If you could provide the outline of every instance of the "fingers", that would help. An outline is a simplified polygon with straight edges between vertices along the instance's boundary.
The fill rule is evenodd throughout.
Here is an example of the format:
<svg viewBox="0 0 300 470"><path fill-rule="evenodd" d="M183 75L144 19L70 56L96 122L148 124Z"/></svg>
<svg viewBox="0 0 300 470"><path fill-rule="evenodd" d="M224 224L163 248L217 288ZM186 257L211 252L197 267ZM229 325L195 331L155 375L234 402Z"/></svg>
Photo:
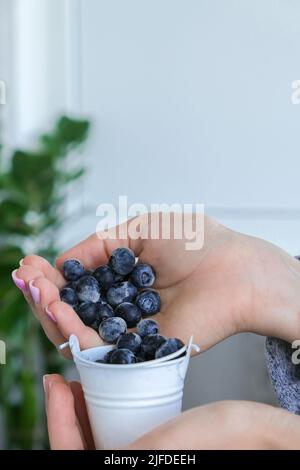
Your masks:
<svg viewBox="0 0 300 470"><path fill-rule="evenodd" d="M30 283L34 282L36 279L44 277L42 271L34 267L28 266L22 266L18 269L14 270L12 274L12 278L15 284L22 292L26 300L30 306L32 311L36 315L35 303L33 299L30 287Z"/></svg>
<svg viewBox="0 0 300 470"><path fill-rule="evenodd" d="M84 450L86 445L75 411L74 397L71 389L62 377L58 375L50 375L44 377L44 386L46 398L46 408L48 429L50 445L51 449L56 450Z"/></svg>
<svg viewBox="0 0 300 470"><path fill-rule="evenodd" d="M68 337L65 337L59 328L55 319L47 309L48 305L56 301L60 300L58 287L44 277L40 277L29 282L29 290L30 290L33 303L33 310L37 318L40 322L49 340L56 346L57 346L65 342ZM70 357L70 351L63 351L63 355L66 357Z"/></svg>
<svg viewBox="0 0 300 470"><path fill-rule="evenodd" d="M67 339L73 334L77 336L80 343L81 348L85 349L103 345L104 343L97 332L91 328L84 325L78 316L71 307L63 302L57 300L53 302L48 305L47 310L55 320L57 326L62 335Z"/></svg>
<svg viewBox="0 0 300 470"><path fill-rule="evenodd" d="M84 396L82 388L80 383L74 381L69 383L71 389L74 397L75 405L75 412L77 417L80 424L80 427L83 433L86 444L88 449L93 449L95 448L87 410Z"/></svg>
<svg viewBox="0 0 300 470"><path fill-rule="evenodd" d="M131 248L135 253L137 257L142 249L142 239L133 239L130 235L130 224L133 223L137 224L136 218L117 227L114 227L106 232L99 232L92 235L61 255L57 260L57 265L58 269L62 269L63 262L67 259L77 259L82 262L87 269L92 269L102 264L106 264L112 252L118 247L122 246ZM141 217L141 224L143 223L143 219Z"/></svg>
<svg viewBox="0 0 300 470"><path fill-rule="evenodd" d="M59 290L56 284L44 276L43 272L36 268L26 265L22 265L15 273L18 279L23 281L26 286L26 292L24 294L30 305L35 315L40 322L49 340L56 346L58 346L68 340L71 334L75 334L79 338L81 347L86 348L102 345L103 342L97 333L92 329L85 326L72 308L66 304L60 301ZM64 357L71 358L70 350L66 349L61 352Z"/></svg>
<svg viewBox="0 0 300 470"><path fill-rule="evenodd" d="M16 285L21 289L27 300L31 300L29 285L30 281L31 281L44 276L42 271L34 267L28 266L23 266L13 271L12 276L13 279Z"/></svg>
<svg viewBox="0 0 300 470"><path fill-rule="evenodd" d="M29 267L35 269L43 274L43 276L50 280L54 284L59 288L62 288L66 282L61 273L55 268L44 258L36 255L29 255L21 260L21 267Z"/></svg>

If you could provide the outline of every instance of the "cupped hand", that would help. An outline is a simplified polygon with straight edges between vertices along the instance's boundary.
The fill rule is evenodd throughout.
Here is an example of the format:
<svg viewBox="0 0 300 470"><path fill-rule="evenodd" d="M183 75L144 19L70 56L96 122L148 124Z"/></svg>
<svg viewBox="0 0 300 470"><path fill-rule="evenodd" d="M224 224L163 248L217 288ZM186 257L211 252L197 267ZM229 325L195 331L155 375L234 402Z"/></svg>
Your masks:
<svg viewBox="0 0 300 470"><path fill-rule="evenodd" d="M210 404L189 410L141 437L125 449L128 450L160 450L235 449L280 449L284 450L300 448L300 418L283 410L267 405L243 401L224 401ZM44 377L44 384L46 399L46 407L50 445L53 450L94 450L94 445L83 395L80 384L76 382L67 383L61 376L54 375Z"/></svg>
<svg viewBox="0 0 300 470"><path fill-rule="evenodd" d="M59 300L59 289L66 283L60 271L64 260L71 258L79 259L87 269L92 269L107 262L113 250L120 246L129 246L141 260L154 266L157 277L154 286L160 293L162 301L161 312L155 316L162 334L179 337L186 342L194 334L194 341L205 350L231 335L245 331L251 331L259 334L276 336L290 342L300 337L300 263L279 248L265 241L229 230L208 217L204 218L204 246L197 250L186 250L186 239L175 239L171 228L171 239L152 239L147 236L158 222L159 218L150 219L147 215L133 219L119 228L118 233L122 233L133 224L139 227L140 236L136 239L130 237L117 239L110 237L114 232L94 234L60 256L57 261L57 268L52 267L45 259L33 255L25 257L20 268L14 272L14 277L19 286L25 290L25 296L43 327L50 340L56 345L63 343L72 333L78 335L82 349L102 344L102 340L96 332L83 324L72 308Z"/></svg>

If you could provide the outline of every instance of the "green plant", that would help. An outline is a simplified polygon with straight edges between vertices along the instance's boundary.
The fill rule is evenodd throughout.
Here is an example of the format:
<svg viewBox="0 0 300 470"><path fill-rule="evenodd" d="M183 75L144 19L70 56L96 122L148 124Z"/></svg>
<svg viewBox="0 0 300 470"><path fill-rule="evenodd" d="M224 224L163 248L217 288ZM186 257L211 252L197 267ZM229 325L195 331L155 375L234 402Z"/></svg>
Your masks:
<svg viewBox="0 0 300 470"><path fill-rule="evenodd" d="M7 351L6 365L0 366L0 410L4 420L6 439L5 448L19 448L23 449L42 448L47 446L41 385L41 377L44 372L62 372L63 364L55 350L45 337L38 323L30 312L22 296L12 283L11 272L18 267L20 260L30 251L45 257L52 263L59 249L57 242L59 229L64 225L64 202L69 184L83 176L84 169L74 163L72 158L67 158L71 151L78 150L87 137L90 125L88 121L70 119L64 116L58 120L52 132L41 136L38 141L37 149L32 151L16 150L6 166L0 155L0 339L6 341Z"/></svg>

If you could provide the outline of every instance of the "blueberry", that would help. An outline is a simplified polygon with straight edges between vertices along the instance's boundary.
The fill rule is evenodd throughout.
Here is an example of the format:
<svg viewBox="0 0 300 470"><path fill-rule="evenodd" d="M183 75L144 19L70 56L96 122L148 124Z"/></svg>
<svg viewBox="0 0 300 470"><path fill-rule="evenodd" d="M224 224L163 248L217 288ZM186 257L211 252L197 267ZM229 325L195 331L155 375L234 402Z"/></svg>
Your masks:
<svg viewBox="0 0 300 470"><path fill-rule="evenodd" d="M131 333L126 333L119 338L117 344L117 348L120 349L127 349L131 351L135 354L139 352L141 345L142 340L138 334L130 332Z"/></svg>
<svg viewBox="0 0 300 470"><path fill-rule="evenodd" d="M137 324L137 328L136 330L137 332L142 338L148 335L155 334L156 334L160 331L159 330L158 326L155 320L149 319L143 319Z"/></svg>
<svg viewBox="0 0 300 470"><path fill-rule="evenodd" d="M103 321L114 316L114 312L112 307L108 304L106 303L98 302L96 303L97 309L97 313L99 320L99 324Z"/></svg>
<svg viewBox="0 0 300 470"><path fill-rule="evenodd" d="M105 291L109 289L115 282L115 275L111 268L107 265L103 265L99 267L94 271L93 275L97 280L99 283L101 288Z"/></svg>
<svg viewBox="0 0 300 470"><path fill-rule="evenodd" d="M110 363L113 364L132 364L136 363L136 358L132 351L131 351L127 349L117 349L115 350L114 350L110 358Z"/></svg>
<svg viewBox="0 0 300 470"><path fill-rule="evenodd" d="M119 305L114 312L116 316L117 316L124 319L129 329L135 327L140 320L141 318L141 312L139 308L135 305L129 302L124 302L120 304Z"/></svg>
<svg viewBox="0 0 300 470"><path fill-rule="evenodd" d="M147 264L137 264L134 268L130 276L131 281L136 287L141 288L150 287L154 284L155 280L155 275L153 270L151 266Z"/></svg>
<svg viewBox="0 0 300 470"><path fill-rule="evenodd" d="M75 291L75 290L70 287L64 287L60 292L60 297L61 301L62 301L73 307L75 307L78 303L78 297Z"/></svg>
<svg viewBox="0 0 300 470"><path fill-rule="evenodd" d="M152 335L145 336L142 341L141 348L141 352L147 361L148 360L154 359L155 357L156 352L159 348L166 340L166 338L158 334L150 334Z"/></svg>
<svg viewBox="0 0 300 470"><path fill-rule="evenodd" d="M144 316L150 316L155 314L160 311L161 303L160 296L158 292L151 289L146 289L137 295L135 303L141 309L143 317Z"/></svg>
<svg viewBox="0 0 300 470"><path fill-rule="evenodd" d="M77 306L75 310L78 315L85 325L88 326L96 327L99 322L98 321L97 305L96 303L88 302L84 302Z"/></svg>
<svg viewBox="0 0 300 470"><path fill-rule="evenodd" d="M111 350L105 354L104 358L102 359L106 362L105 363L109 364L110 362L110 358L112 354L115 350L116 349L113 349Z"/></svg>
<svg viewBox="0 0 300 470"><path fill-rule="evenodd" d="M157 350L155 354L155 358L158 359L173 353L184 347L184 344L180 339L176 338L170 338L165 341Z"/></svg>
<svg viewBox="0 0 300 470"><path fill-rule="evenodd" d="M106 364L107 363L105 359L99 359L94 362L99 363Z"/></svg>
<svg viewBox="0 0 300 470"><path fill-rule="evenodd" d="M88 275L83 277L78 281L78 283L76 289L77 294L80 301L85 302L98 302L100 299L100 287L97 280L92 276Z"/></svg>
<svg viewBox="0 0 300 470"><path fill-rule="evenodd" d="M63 267L63 274L65 278L69 281L75 281L81 277L84 273L84 266L78 260L74 259L69 259L64 262Z"/></svg>
<svg viewBox="0 0 300 470"><path fill-rule="evenodd" d="M99 329L99 333L102 339L107 342L110 343L116 343L120 336L126 333L127 329L127 327L126 322L121 318L117 317L113 317L105 320L101 323Z"/></svg>
<svg viewBox="0 0 300 470"><path fill-rule="evenodd" d="M107 292L106 295L107 302L114 307L124 302L129 302L133 301L137 294L137 289L134 285L129 282L126 281L119 284L110 288Z"/></svg>
<svg viewBox="0 0 300 470"><path fill-rule="evenodd" d="M126 275L130 273L133 269L135 264L135 256L132 250L131 250L127 248L116 248L118 249L114 250L110 258L109 263L110 267L118 274L122 275Z"/></svg>
<svg viewBox="0 0 300 470"><path fill-rule="evenodd" d="M145 359L141 356L136 356L136 362L138 363L145 362Z"/></svg>

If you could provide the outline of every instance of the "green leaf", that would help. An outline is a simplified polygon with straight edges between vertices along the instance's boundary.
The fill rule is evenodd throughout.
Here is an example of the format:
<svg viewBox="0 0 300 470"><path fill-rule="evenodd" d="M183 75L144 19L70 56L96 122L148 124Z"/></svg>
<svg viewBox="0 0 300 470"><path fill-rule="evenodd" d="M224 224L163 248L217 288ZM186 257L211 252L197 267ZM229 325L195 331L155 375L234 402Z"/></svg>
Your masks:
<svg viewBox="0 0 300 470"><path fill-rule="evenodd" d="M57 122L57 135L59 139L67 145L72 144L79 144L83 142L87 137L90 127L90 123L86 120L77 120L64 116Z"/></svg>

